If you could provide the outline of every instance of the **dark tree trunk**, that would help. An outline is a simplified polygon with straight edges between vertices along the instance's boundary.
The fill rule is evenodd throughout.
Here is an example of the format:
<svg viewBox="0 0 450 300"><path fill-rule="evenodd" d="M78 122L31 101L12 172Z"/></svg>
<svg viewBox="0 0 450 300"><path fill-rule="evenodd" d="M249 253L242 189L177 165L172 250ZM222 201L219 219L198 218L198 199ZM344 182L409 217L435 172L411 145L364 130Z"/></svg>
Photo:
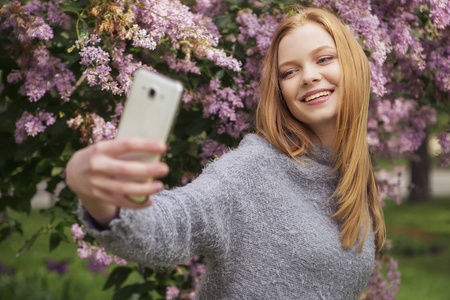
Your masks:
<svg viewBox="0 0 450 300"><path fill-rule="evenodd" d="M408 201L410 203L421 203L429 201L431 199L430 182L430 163L428 147L428 135L422 142L422 143L415 153L415 157L411 160L410 164L411 170L411 183L409 196Z"/></svg>

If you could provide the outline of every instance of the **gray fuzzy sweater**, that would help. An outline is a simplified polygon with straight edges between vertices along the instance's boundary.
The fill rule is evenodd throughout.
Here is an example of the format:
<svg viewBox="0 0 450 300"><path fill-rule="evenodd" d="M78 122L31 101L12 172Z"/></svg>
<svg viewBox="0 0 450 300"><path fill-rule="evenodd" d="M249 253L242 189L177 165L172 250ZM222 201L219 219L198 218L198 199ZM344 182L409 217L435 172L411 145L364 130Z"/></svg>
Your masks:
<svg viewBox="0 0 450 300"><path fill-rule="evenodd" d="M317 155L303 158L307 166L300 164L273 147L266 139L250 134L245 137L239 146L208 165L200 176L185 187L164 191L151 197L154 203L151 207L139 210L121 209L119 217L111 222L109 230L99 230L83 208L81 216L90 233L103 245L115 254L128 260L151 265L173 265L181 263L195 255L203 255L206 260L207 270L200 285L196 299L256 299L287 299L341 299L345 300L356 299L363 290L374 268L375 249L372 231L368 235L361 254L355 250L356 246L348 250L342 249L338 224L330 217L335 210L333 200L327 201L335 189L338 182L338 173L332 173L327 158L327 149L318 147Z"/></svg>

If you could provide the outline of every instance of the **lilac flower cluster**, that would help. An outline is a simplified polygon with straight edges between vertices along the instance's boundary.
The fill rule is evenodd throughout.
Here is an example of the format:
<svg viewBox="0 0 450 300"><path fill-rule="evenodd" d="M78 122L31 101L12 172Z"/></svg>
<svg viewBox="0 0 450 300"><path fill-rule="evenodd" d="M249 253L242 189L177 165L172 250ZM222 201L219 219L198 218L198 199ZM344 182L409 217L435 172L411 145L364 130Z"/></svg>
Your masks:
<svg viewBox="0 0 450 300"><path fill-rule="evenodd" d="M220 134L226 134L234 138L242 137L244 133L254 122L254 116L244 110L253 107L257 100L257 89L258 84L255 80L246 85L240 73L234 78L235 87L233 89L229 87L222 87L220 79L211 79L209 85L204 85L200 87L194 92L189 92L185 94L182 100L187 107L200 104L203 106L203 116L208 117L217 116L217 124L216 131ZM223 147L208 140L207 142L202 144L202 152L200 156L202 159L202 164L207 164L208 157L219 156L223 153ZM244 103L243 99L247 100Z"/></svg>
<svg viewBox="0 0 450 300"><path fill-rule="evenodd" d="M117 86L120 86L124 94L128 96L131 89L133 77L135 72L139 69L145 69L153 72L157 71L151 67L146 65L140 61L136 61L131 54L126 54L126 45L125 41L121 41L116 43L116 47L111 52L112 59L112 63L115 67L118 72L118 74L115 79L117 80Z"/></svg>
<svg viewBox="0 0 450 300"><path fill-rule="evenodd" d="M55 261L50 259L48 259L44 262L46 263L47 270L51 272L55 272L59 274L60 275L62 275L68 272L68 265L67 267L68 261L69 260L65 259L59 261Z"/></svg>
<svg viewBox="0 0 450 300"><path fill-rule="evenodd" d="M205 166L209 163L209 158L213 157L217 158L221 156L228 151L225 144L222 144L214 140L207 138L202 143L202 153L199 155L202 159L201 163Z"/></svg>
<svg viewBox="0 0 450 300"><path fill-rule="evenodd" d="M112 121L105 121L105 119L95 113L90 114L86 114L84 118L80 115L77 115L76 117L69 120L67 122L68 127L76 130L81 128L81 141L84 142L95 143L105 139L112 139L116 136L117 132L117 127L118 121L117 116L113 116ZM120 105L119 110L123 109Z"/></svg>
<svg viewBox="0 0 450 300"><path fill-rule="evenodd" d="M108 255L105 250L102 246L95 246L83 240L86 235L82 228L79 224L76 223L71 226L71 232L73 236L73 240L78 246L77 253L80 258L87 259L89 260L90 265L95 266L97 270L101 267L108 266L113 262L119 265L124 265L128 263L125 260L119 257L112 255Z"/></svg>
<svg viewBox="0 0 450 300"><path fill-rule="evenodd" d="M437 134L437 138L441 147L441 150L438 156L440 159L438 166L442 167L449 166L450 166L450 133L446 132L445 132L438 135Z"/></svg>
<svg viewBox="0 0 450 300"><path fill-rule="evenodd" d="M23 6L19 1L15 0L10 3L4 5L0 11L0 30L5 30L12 27L12 34L20 43L24 50L17 60L17 64L21 70L14 70L8 75L7 79L9 83L14 83L22 80L26 80L20 91L24 95L28 96L30 101L38 101L48 91L56 89L64 101L68 101L72 88L71 84L74 80L74 75L59 58L53 57L45 46L41 45L32 46L33 40L47 41L53 38L53 31L50 25L44 19L43 13L47 13L47 19L50 24L60 24L68 18L60 11L59 4L54 2L43 2L36 0L27 3Z"/></svg>
<svg viewBox="0 0 450 300"><path fill-rule="evenodd" d="M428 7L430 8L430 12L429 14L435 28L439 29L443 29L450 25L450 6L448 0L429 0L428 3Z"/></svg>
<svg viewBox="0 0 450 300"><path fill-rule="evenodd" d="M190 289L185 289L181 290L175 286L168 286L166 289L166 299L187 299L191 300L195 299L196 292L199 282L206 270L206 266L201 262L200 256L195 256L184 263L184 265L188 266L189 272L187 273L177 265L176 269L177 273L183 276L185 282L189 280L193 281Z"/></svg>
<svg viewBox="0 0 450 300"><path fill-rule="evenodd" d="M49 113L42 110L40 110L36 115L32 115L29 111L24 111L20 119L16 122L15 139L16 143L22 143L27 136L35 136L39 133L44 131L47 126L54 124L55 120L53 113Z"/></svg>
<svg viewBox="0 0 450 300"><path fill-rule="evenodd" d="M201 74L200 68L196 66L196 62L189 60L191 59L187 59L181 60L176 58L176 55L166 54L165 56L165 60L169 67L174 70L178 72L182 72L186 74L189 72L196 74Z"/></svg>
<svg viewBox="0 0 450 300"><path fill-rule="evenodd" d="M8 267L4 265L1 262L0 265L0 275L6 274L7 275L14 275L16 273L16 269L11 267Z"/></svg>
<svg viewBox="0 0 450 300"><path fill-rule="evenodd" d="M128 49L125 42L130 40L133 47L154 51L158 44L170 42L173 48L165 53L164 57L169 67L179 72L200 74L200 70L193 59L193 53L197 59L206 59L212 61L218 65L237 72L241 71L241 62L227 55L223 49L216 48L220 35L217 29L210 19L198 13L192 13L188 7L178 1L142 1L139 5L135 3L116 2L119 12L125 13L128 19L137 22L126 29L122 29L117 36L112 36L110 41L101 41L96 33L80 39L77 43L81 59L81 64L87 67L84 72L89 86L100 86L102 90L110 91L114 94L120 95L124 94L128 95L134 73L138 68L153 69L140 61L134 60L130 54L126 54ZM119 70L119 75L114 78L112 74L114 69ZM183 59L179 59L174 52L181 51ZM114 48L109 49L106 45L112 43L116 44Z"/></svg>
<svg viewBox="0 0 450 300"><path fill-rule="evenodd" d="M192 10L196 13L213 18L216 16L221 14L229 9L230 5L230 4L221 0L197 0L196 2L195 0L195 5Z"/></svg>
<svg viewBox="0 0 450 300"><path fill-rule="evenodd" d="M256 75L260 75L261 60L257 58L262 58L266 53L270 45L272 37L278 25L281 15L271 15L267 13L258 17L251 9L244 9L239 12L236 19L236 23L239 24L239 34L236 40L242 45L247 46L246 53L248 57L256 56L256 59L247 59L245 69L249 74L251 76ZM255 39L255 45L248 47L248 39Z"/></svg>
<svg viewBox="0 0 450 300"><path fill-rule="evenodd" d="M175 299L179 297L180 291L177 287L173 286L167 286L166 291L165 299Z"/></svg>
<svg viewBox="0 0 450 300"><path fill-rule="evenodd" d="M405 171L404 165L399 167L396 167L393 171L389 172L383 169L378 171L376 175L379 191L380 197L384 207L384 198L389 197L399 205L402 201L402 188L405 186L401 178Z"/></svg>
<svg viewBox="0 0 450 300"><path fill-rule="evenodd" d="M44 18L40 14L41 2L36 0L23 5L17 0L14 0L9 3L4 4L0 11L1 22L0 25L0 31L12 27L12 34L22 43L30 43L33 39L37 39L47 41L53 38L53 31L49 24L46 23Z"/></svg>
<svg viewBox="0 0 450 300"><path fill-rule="evenodd" d="M212 23L210 18L198 13L191 12L189 7L183 4L179 1L172 1L166 0L162 1L142 1L142 5L129 5L140 27L146 30L157 44L163 43L168 38L174 49L179 50L185 55L185 60L190 60L193 52L198 59L205 58L214 62L218 65L236 71L240 71L240 62L234 58L227 56L223 50L216 48L220 35L215 25Z"/></svg>
<svg viewBox="0 0 450 300"><path fill-rule="evenodd" d="M13 70L7 77L8 83L15 83L24 79L26 81L20 90L21 94L28 96L29 100L33 102L37 101L43 97L46 92L56 89L58 92L62 100L68 101L73 88L72 84L75 80L74 75L60 59L52 56L49 51L45 46L36 46L29 52L25 52L18 58L17 63L21 70Z"/></svg>
<svg viewBox="0 0 450 300"><path fill-rule="evenodd" d="M383 256L377 258L375 262L375 268L371 278L368 283L365 290L364 294L360 296L359 300L396 300L396 294L399 288L401 278L401 274L398 270L398 263L392 258L388 256ZM381 271L385 269L385 272Z"/></svg>
<svg viewBox="0 0 450 300"><path fill-rule="evenodd" d="M425 130L428 125L433 124L436 120L436 111L428 106L419 107L417 102L410 99L397 98L393 101L376 99L372 100L371 109L372 114L369 118L368 123L368 142L370 150L388 158L394 158L411 153L417 149L425 137Z"/></svg>
<svg viewBox="0 0 450 300"><path fill-rule="evenodd" d="M436 101L447 101L450 97L450 29L442 31L439 39L428 40L424 41L424 48L428 54L426 58L427 70L426 70L434 82L437 89L433 96L436 98Z"/></svg>
<svg viewBox="0 0 450 300"><path fill-rule="evenodd" d="M117 82L112 80L110 73L112 70L109 65L110 61L110 56L108 52L104 51L101 47L96 45L101 41L97 35L94 34L89 37L84 37L82 41L77 41L77 45L80 49L79 53L81 58L80 64L88 67L83 74L86 77L88 85L92 87L100 84L102 90L110 91L114 94L121 94L122 90L118 86Z"/></svg>

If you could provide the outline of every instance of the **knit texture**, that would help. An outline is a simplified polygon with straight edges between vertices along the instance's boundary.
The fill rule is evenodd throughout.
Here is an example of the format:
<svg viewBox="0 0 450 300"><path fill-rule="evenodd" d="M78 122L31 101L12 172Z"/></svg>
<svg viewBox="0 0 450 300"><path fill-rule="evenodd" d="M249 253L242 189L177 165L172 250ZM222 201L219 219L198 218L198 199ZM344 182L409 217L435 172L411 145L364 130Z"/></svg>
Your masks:
<svg viewBox="0 0 450 300"><path fill-rule="evenodd" d="M332 173L328 160L328 148L316 147L316 154L302 158L307 165L302 165L273 147L267 140L251 133L244 138L239 147L225 154L208 165L197 179L184 187L164 191L152 197L153 206L139 210L121 209L119 217L111 222L109 230L99 230L86 211L81 208L81 216L89 232L106 248L120 257L149 265L173 265L181 263L195 255L204 255L206 262L207 270L200 285L196 299L237 299L271 299L322 299L345 300L356 299L363 290L374 268L375 248L373 232L368 235L361 253L356 251L356 246L348 250L343 249L339 237L339 225L330 217L336 209L333 199L327 201L337 186L339 173Z"/></svg>

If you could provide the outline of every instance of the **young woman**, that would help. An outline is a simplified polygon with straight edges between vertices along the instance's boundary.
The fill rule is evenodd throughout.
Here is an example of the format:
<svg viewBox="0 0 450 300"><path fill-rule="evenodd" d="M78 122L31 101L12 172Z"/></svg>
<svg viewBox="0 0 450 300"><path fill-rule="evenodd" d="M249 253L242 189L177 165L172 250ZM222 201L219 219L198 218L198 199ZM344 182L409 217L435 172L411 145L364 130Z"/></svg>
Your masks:
<svg viewBox="0 0 450 300"><path fill-rule="evenodd" d="M362 49L340 21L333 15L321 9L308 8L287 16L276 32L266 60L261 89L262 93L257 116L258 134L248 134L238 147L211 163L196 180L184 187L160 192L162 186L160 182L139 183L117 179L127 177L161 177L168 173L168 167L162 163L148 164L118 160L116 156L131 151L165 152L165 146L157 142L139 139L129 139L100 142L76 152L67 167L67 183L78 195L82 203L81 216L91 234L109 250L126 259L152 265L172 265L180 263L195 255L204 255L208 267L197 294L198 299L355 299L363 290L373 270L375 255L383 247L385 229L366 141L366 130L370 85L368 62ZM152 195L146 204L139 205L127 200L126 194Z"/></svg>

